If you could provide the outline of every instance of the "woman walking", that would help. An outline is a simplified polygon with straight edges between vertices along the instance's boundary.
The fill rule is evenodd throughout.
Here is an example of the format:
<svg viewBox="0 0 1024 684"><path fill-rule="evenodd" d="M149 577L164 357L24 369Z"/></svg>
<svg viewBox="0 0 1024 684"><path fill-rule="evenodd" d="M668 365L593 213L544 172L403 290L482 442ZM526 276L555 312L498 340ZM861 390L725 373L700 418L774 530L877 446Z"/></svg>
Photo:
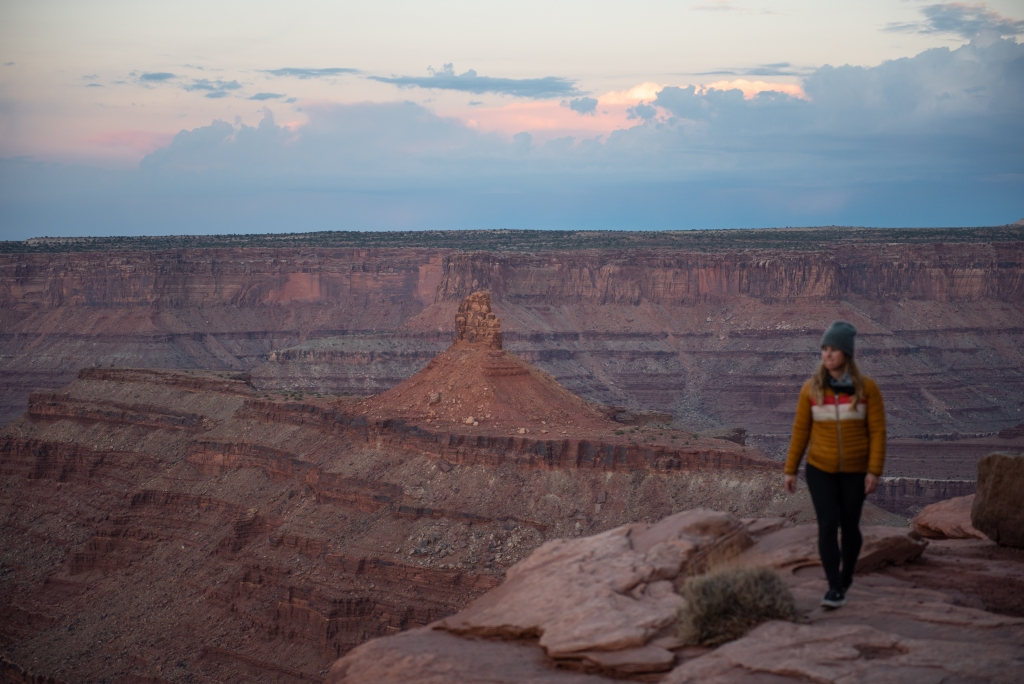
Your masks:
<svg viewBox="0 0 1024 684"><path fill-rule="evenodd" d="M819 528L818 547L829 587L820 604L828 608L838 608L846 603L845 595L851 584L862 541L859 525L863 503L866 496L875 490L884 467L886 440L886 428L882 396L875 382L860 373L854 358L855 327L844 321L835 321L821 337L821 361L818 370L801 388L785 470L785 489L795 494L798 467L807 449L806 479L816 513ZM842 550L837 540L837 532L842 529Z"/></svg>

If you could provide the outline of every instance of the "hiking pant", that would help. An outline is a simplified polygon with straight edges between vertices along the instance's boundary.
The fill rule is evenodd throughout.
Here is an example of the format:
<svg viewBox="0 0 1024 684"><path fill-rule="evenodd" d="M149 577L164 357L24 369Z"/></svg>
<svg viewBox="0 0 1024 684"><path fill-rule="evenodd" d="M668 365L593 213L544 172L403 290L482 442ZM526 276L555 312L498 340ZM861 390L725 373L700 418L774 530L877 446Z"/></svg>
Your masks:
<svg viewBox="0 0 1024 684"><path fill-rule="evenodd" d="M859 524L865 496L864 487L866 473L828 473L808 464L806 468L806 479L816 513L819 531L818 542L820 558L831 589L844 590L851 584L862 542ZM842 529L842 552L837 539L837 532Z"/></svg>

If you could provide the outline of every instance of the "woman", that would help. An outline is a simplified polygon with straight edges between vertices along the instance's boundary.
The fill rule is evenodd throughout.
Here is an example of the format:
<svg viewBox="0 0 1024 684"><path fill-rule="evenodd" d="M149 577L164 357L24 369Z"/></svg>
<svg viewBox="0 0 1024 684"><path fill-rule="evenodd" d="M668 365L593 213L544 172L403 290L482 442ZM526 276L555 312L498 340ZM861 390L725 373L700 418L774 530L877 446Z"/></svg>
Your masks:
<svg viewBox="0 0 1024 684"><path fill-rule="evenodd" d="M791 442L785 467L785 489L795 494L798 467L807 448L806 479L815 509L819 528L818 546L829 587L820 605L833 609L845 605L862 542L859 524L864 497L875 490L884 468L886 433L883 401L876 382L861 374L854 359L855 326L843 321L835 321L821 338L821 363L816 373L803 385L798 401ZM837 541L838 529L842 529L842 552Z"/></svg>

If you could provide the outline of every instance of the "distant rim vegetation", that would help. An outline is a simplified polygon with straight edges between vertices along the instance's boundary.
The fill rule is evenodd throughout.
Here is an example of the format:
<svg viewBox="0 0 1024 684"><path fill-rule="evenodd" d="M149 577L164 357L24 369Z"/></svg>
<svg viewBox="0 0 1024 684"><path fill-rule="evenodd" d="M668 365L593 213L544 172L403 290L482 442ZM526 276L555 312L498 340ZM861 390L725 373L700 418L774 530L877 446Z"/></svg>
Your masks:
<svg viewBox="0 0 1024 684"><path fill-rule="evenodd" d="M843 245L896 243L903 244L1012 242L1024 240L1024 223L987 227L941 228L874 228L833 226L790 228L666 231L494 230L408 231L328 231L301 233L154 236L73 237L41 237L20 241L0 241L0 254L110 251L117 252L178 249L296 248L419 248L463 251L518 252L565 251L597 249L667 248L700 251L743 249L815 250Z"/></svg>

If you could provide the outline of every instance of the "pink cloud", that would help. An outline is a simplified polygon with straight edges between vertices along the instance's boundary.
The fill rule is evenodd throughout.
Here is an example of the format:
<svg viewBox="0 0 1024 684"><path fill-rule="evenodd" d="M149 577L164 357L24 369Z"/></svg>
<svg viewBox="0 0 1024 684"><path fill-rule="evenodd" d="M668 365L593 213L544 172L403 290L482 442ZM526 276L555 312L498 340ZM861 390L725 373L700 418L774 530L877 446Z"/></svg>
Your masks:
<svg viewBox="0 0 1024 684"><path fill-rule="evenodd" d="M515 102L503 107L460 109L442 113L462 120L468 126L485 131L502 133L509 136L525 131L530 132L538 142L569 136L588 138L607 135L616 130L628 128L640 124L638 120L629 116L629 109L641 103L651 104L666 85L652 82L646 82L622 91L610 91L598 97L598 104L593 115L582 115L555 101ZM713 88L719 90L740 90L748 100L760 92L774 91L805 99L806 95L799 85L737 79L732 81L719 81L697 87L698 92L704 93Z"/></svg>
<svg viewBox="0 0 1024 684"><path fill-rule="evenodd" d="M613 91L598 97L598 105L592 115L582 115L555 101L516 102L503 107L489 108L477 108L447 112L451 116L455 116L470 126L485 131L493 131L511 135L525 131L530 132L538 142L569 136L580 138L590 138L607 135L616 130L632 127L640 122L630 118L627 110L644 100L653 100L664 86L656 83L645 83L620 92Z"/></svg>
<svg viewBox="0 0 1024 684"><path fill-rule="evenodd" d="M722 90L742 90L745 99L751 99L760 92L771 91L783 93L802 99L809 99L801 86L795 84L773 83L761 81L749 81L745 79L737 79L730 81L719 81L699 86L698 91L703 93L711 89Z"/></svg>
<svg viewBox="0 0 1024 684"><path fill-rule="evenodd" d="M162 147L169 145L175 134L150 131L130 130L128 131L110 131L86 139L82 142L89 144L107 147L121 147L130 149L143 154L148 154Z"/></svg>

